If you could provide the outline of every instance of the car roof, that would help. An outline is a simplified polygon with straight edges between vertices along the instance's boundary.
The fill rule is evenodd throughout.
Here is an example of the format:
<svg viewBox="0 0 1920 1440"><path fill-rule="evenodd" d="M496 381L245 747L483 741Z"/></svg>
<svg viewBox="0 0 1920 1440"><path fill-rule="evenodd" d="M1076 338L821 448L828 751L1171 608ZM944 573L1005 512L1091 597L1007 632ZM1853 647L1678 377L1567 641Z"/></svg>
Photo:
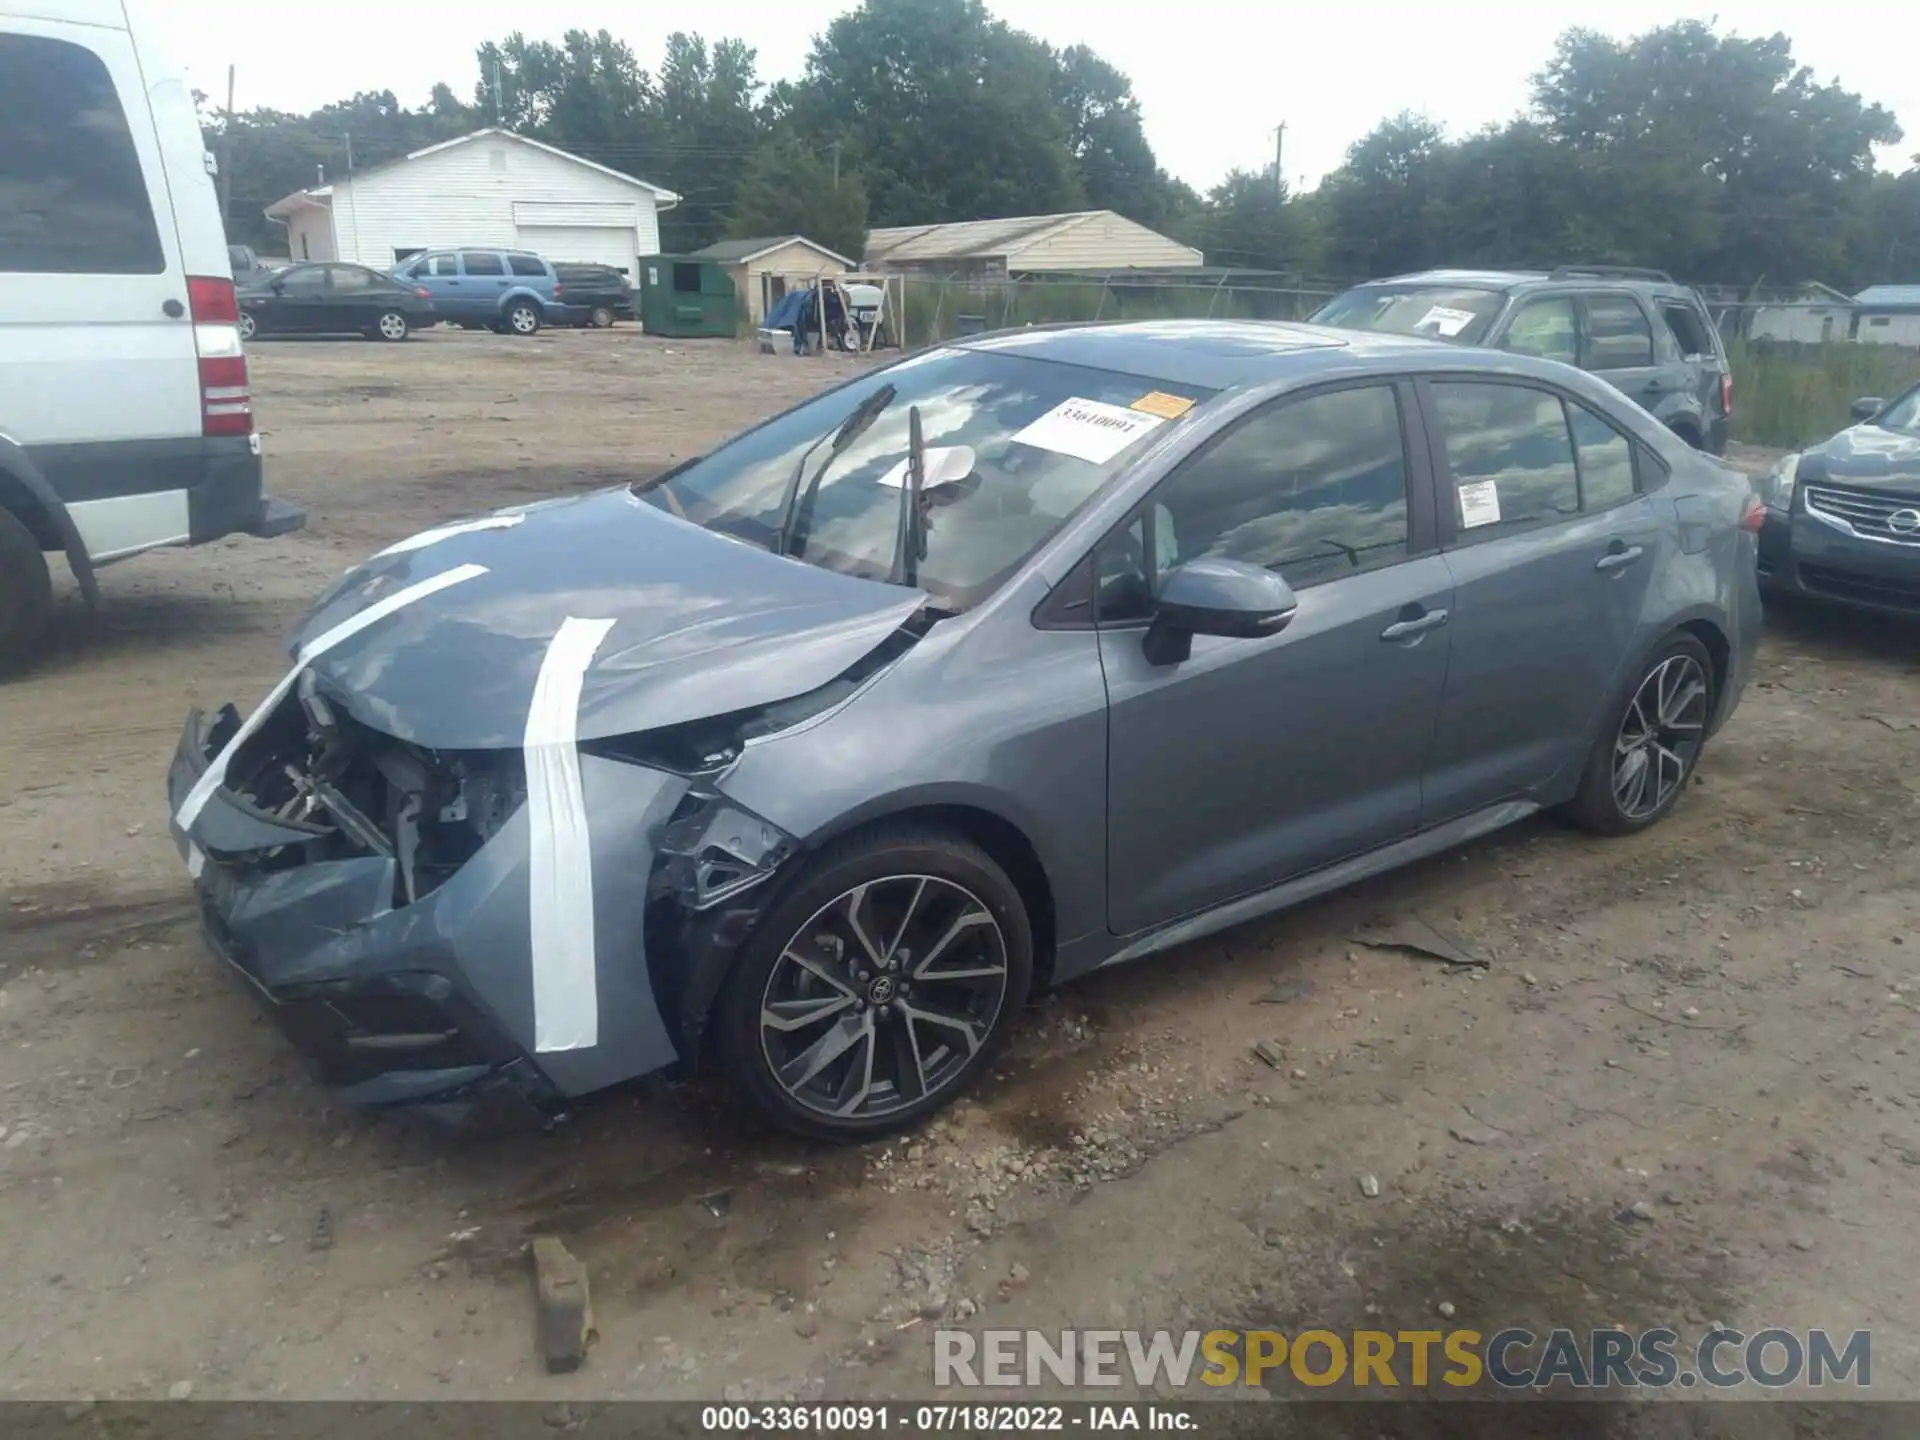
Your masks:
<svg viewBox="0 0 1920 1440"><path fill-rule="evenodd" d="M1352 367L1353 361L1404 357L1411 363L1463 354L1461 348L1425 338L1355 332L1303 324L1225 320L1158 320L1031 327L980 335L950 342L958 348L1015 354L1217 390L1222 390L1316 370Z"/></svg>
<svg viewBox="0 0 1920 1440"><path fill-rule="evenodd" d="M1693 294L1692 287L1678 281L1657 279L1643 275L1556 273L1540 270L1434 269L1365 281L1359 288L1369 287L1446 285L1503 292L1525 288L1561 288L1587 290L1598 288L1629 288L1660 295L1686 296Z"/></svg>

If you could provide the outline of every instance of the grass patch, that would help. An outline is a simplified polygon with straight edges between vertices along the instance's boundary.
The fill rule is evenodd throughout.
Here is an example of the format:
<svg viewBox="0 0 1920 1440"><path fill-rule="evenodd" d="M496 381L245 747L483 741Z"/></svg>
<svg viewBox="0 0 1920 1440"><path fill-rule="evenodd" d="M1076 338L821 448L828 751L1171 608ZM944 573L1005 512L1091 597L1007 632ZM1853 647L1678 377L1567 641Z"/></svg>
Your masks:
<svg viewBox="0 0 1920 1440"><path fill-rule="evenodd" d="M1833 344L1735 341L1728 346L1734 381L1734 411L1730 438L1744 443L1789 449L1819 442L1851 424L1849 409L1853 399L1869 395L1890 399L1920 380L1920 352L1892 346L1837 343Z"/></svg>

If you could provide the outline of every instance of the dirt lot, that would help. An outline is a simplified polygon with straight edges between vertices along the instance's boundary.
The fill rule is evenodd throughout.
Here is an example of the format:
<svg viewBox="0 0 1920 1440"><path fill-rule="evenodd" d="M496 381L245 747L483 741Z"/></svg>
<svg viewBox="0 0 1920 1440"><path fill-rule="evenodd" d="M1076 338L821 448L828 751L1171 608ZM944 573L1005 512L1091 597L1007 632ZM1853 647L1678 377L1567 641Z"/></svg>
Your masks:
<svg viewBox="0 0 1920 1440"><path fill-rule="evenodd" d="M1920 1169L1920 863L1910 842L1920 798L1920 708L1920 630L1838 614L1775 613L1755 684L1676 815L1643 838L1597 843L1544 820L1297 913L1080 985L1035 1007L994 1084L923 1135L862 1151L816 1151L757 1132L706 1089L642 1087L589 1104L555 1135L465 1147L335 1110L196 936L187 881L167 839L161 776L189 704L257 699L282 671L285 627L331 576L372 549L445 518L644 471L691 452L843 373L845 366L614 333L550 334L530 343L435 333L403 348L333 342L259 347L254 369L273 489L310 510L304 534L141 558L104 572L105 609L89 619L68 587L53 655L0 699L0 1394L150 1398L190 1381L194 1397L750 1397L926 1394L933 1320L1015 1326L1263 1325L1400 1328L1526 1324L1872 1328L1875 1392L1920 1397L1920 1245L1911 1218ZM591 1269L600 1341L582 1373L550 1378L537 1365L521 1247L533 1231L560 1232ZM1357 924L1417 913L1448 924L1492 961L1463 973L1351 942ZM1263 1038L1285 1048L1278 1067L1250 1053Z"/></svg>

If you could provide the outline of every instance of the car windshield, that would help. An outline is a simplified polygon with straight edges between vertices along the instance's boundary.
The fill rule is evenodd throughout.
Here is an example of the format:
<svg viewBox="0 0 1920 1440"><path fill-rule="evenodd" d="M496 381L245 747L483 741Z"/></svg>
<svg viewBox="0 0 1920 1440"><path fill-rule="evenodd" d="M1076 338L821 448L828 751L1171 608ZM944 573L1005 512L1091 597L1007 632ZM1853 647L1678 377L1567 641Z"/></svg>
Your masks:
<svg viewBox="0 0 1920 1440"><path fill-rule="evenodd" d="M1445 339L1468 345L1481 343L1507 299L1502 292L1466 287L1425 286L1415 287L1360 286L1334 298L1312 317L1312 323L1365 331Z"/></svg>
<svg viewBox="0 0 1920 1440"><path fill-rule="evenodd" d="M1874 423L1883 429L1920 432L1920 387L1916 387L1896 400L1877 417Z"/></svg>
<svg viewBox="0 0 1920 1440"><path fill-rule="evenodd" d="M804 452L822 441L806 463L809 480L829 458L833 434L868 396L890 384L895 393L868 428L827 465L810 515L788 546L797 559L844 573L884 581L894 567L911 409L919 408L927 451L971 451L972 471L956 474L952 462L927 470L925 556L918 564L917 583L948 611L964 611L992 592L1167 426L1214 394L1203 388L992 351L945 347L923 353L803 404L679 469L632 487L644 500L709 529L772 549L781 526L785 493Z"/></svg>

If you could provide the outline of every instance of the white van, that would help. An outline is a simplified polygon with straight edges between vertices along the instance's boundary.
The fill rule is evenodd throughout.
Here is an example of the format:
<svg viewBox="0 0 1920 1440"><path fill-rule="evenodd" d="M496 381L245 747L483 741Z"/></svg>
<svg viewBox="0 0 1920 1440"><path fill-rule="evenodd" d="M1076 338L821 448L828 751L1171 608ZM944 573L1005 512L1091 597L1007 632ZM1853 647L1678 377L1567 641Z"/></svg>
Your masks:
<svg viewBox="0 0 1920 1440"><path fill-rule="evenodd" d="M90 605L97 602L96 568L160 546L198 544L229 534L277 535L302 526L303 513L265 497L234 289L210 159L184 82L163 66L127 0L0 0L0 667L30 653L51 605L47 556L64 554Z"/></svg>

